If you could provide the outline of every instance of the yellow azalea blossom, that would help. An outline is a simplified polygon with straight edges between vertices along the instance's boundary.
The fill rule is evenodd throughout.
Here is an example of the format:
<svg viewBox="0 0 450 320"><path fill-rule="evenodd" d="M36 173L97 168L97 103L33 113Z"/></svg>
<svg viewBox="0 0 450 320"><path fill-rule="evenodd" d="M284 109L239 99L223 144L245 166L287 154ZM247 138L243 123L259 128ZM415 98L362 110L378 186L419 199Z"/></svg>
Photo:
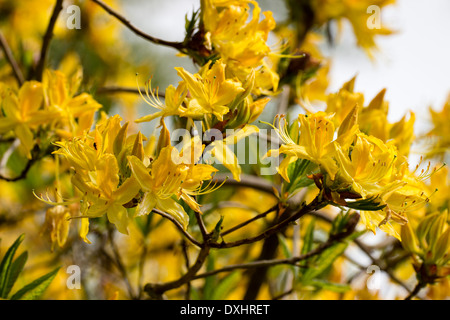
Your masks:
<svg viewBox="0 0 450 320"><path fill-rule="evenodd" d="M60 205L56 205L56 206L49 208L46 212L45 220L43 228L43 231L48 231L50 234L51 244L52 242L51 250L53 251L55 244L58 244L59 247L63 247L67 240L68 235L69 231L70 221L71 216L70 211L66 206Z"/></svg>
<svg viewBox="0 0 450 320"><path fill-rule="evenodd" d="M184 116L186 109L182 104L187 94L187 92L184 85L180 85L176 88L171 85L166 88L164 98L164 103L162 103L158 96L158 91L154 92L150 86L151 82L149 81L146 87L146 92L147 98L144 97L140 91L141 96L147 104L156 109L161 110L154 113L140 118L134 121L138 123L150 121L157 118L162 117L162 118L173 115Z"/></svg>
<svg viewBox="0 0 450 320"><path fill-rule="evenodd" d="M374 14L379 16L370 16L367 11L369 7L374 6L379 10L379 9L395 2L392 0L365 0L359 1L347 0L343 1L327 0L320 0L312 2L316 22L319 26L323 25L333 19L337 20L339 23L343 19L349 20L356 38L357 44L365 50L369 57L373 58L373 52L376 48L375 37L378 35L388 35L392 33L392 31L374 20L375 25L372 27L367 26L373 19L380 21L379 11L375 12Z"/></svg>
<svg viewBox="0 0 450 320"><path fill-rule="evenodd" d="M279 153L285 154L286 156L281 163L278 169L279 173L285 180L289 182L289 178L287 174L287 167L298 159L305 159L320 165L333 179L337 171L336 163L332 156L335 152L333 143L335 132L335 127L332 121L331 116L323 112L318 112L310 115L300 114L294 125L300 126L297 133L298 139L294 139L289 135L286 121L281 125L282 117L279 120L279 128L275 129L279 135L283 143L278 150L270 150L267 155L270 156Z"/></svg>
<svg viewBox="0 0 450 320"><path fill-rule="evenodd" d="M260 68L256 75L256 82L258 85L253 88L257 91L261 89L267 94L269 90L277 91L279 76L270 68L265 60L271 53L271 49L267 44L269 32L275 28L276 23L270 11L262 12L264 18L260 22L261 9L256 1L227 1L201 0L202 19L206 32L206 46L214 52L217 52L227 65L227 72L238 77L241 81L245 80L254 68ZM250 3L253 7L251 11Z"/></svg>
<svg viewBox="0 0 450 320"><path fill-rule="evenodd" d="M109 118L102 117L95 128L91 133L87 133L82 137L75 138L56 143L60 148L53 153L63 155L75 170L72 180L73 185L79 190L82 196L81 209L82 219L107 215L109 221L116 225L117 229L123 233L127 234L128 218L127 208L132 199L137 196L140 189L139 182L133 177L126 174L127 156L134 155L144 160L143 138L141 134L126 136L127 125L121 126L120 122L121 118L117 115ZM86 239L88 227L88 221L82 221L82 226L80 232L81 237Z"/></svg>
<svg viewBox="0 0 450 320"><path fill-rule="evenodd" d="M41 124L47 122L51 114L47 114L41 107L43 99L42 85L38 82L34 81L28 81L23 84L17 95L11 90L4 90L2 94L3 96L1 102L2 107L5 117L0 117L0 133L6 133L13 130L15 135L21 141L21 148L29 159L31 159L31 154L30 152L34 144L34 134L32 130Z"/></svg>
<svg viewBox="0 0 450 320"><path fill-rule="evenodd" d="M386 179L389 179L393 172L394 168L394 161L397 156L396 149L392 146L387 145L377 138L371 136L367 136L362 133L358 133L356 137L354 145L350 150L343 148L339 145L335 144L337 159L339 167L338 179L342 179L351 183L352 189L365 198L370 195L379 194L383 186L379 184Z"/></svg>
<svg viewBox="0 0 450 320"><path fill-rule="evenodd" d="M187 175L188 171L188 166L181 164L176 164L172 159L174 153L178 153L175 148L168 146L162 149L157 159L152 162L150 173L146 166L136 157L132 156L128 158L133 175L137 180L141 188L145 193L143 198L136 208L136 215L139 216L149 214L153 208L159 209L171 215L186 229L189 222L189 217L182 206L172 197L181 197L181 186Z"/></svg>
<svg viewBox="0 0 450 320"><path fill-rule="evenodd" d="M46 70L43 77L43 84L45 101L49 111L56 116L55 126L58 133L64 138L68 138L75 135L80 134L84 131L89 130L92 123L94 114L102 106L96 102L90 94L84 93L76 95L78 89L81 81L81 71L76 73L69 80L62 72L54 70ZM77 117L78 121L74 121Z"/></svg>
<svg viewBox="0 0 450 320"><path fill-rule="evenodd" d="M258 127L251 125L245 125L245 126L237 130L232 134L221 140L216 140L210 144L208 146L205 152L206 157L210 156L214 159L215 163L221 164L229 170L232 174L235 180L240 181L240 175L242 171L241 167L235 154L230 148L231 145L236 145L240 141L246 137L259 131Z"/></svg>
<svg viewBox="0 0 450 320"><path fill-rule="evenodd" d="M128 228L129 219L127 210L124 205L128 204L132 199L138 195L140 187L135 178L131 177L127 179L119 186L119 177L118 173L119 169L115 157L111 154L105 154L99 161L96 171L90 173L91 180L84 180L81 175L75 174L72 178L72 183L82 192L84 192L83 203L81 211L83 217L88 217L90 218L99 217L106 214L109 221L117 226L118 231L124 234L128 234Z"/></svg>
<svg viewBox="0 0 450 320"><path fill-rule="evenodd" d="M195 143L189 142L184 148L180 154L175 147L168 145L162 148L157 158L150 163L148 169L141 160L134 156L129 156L128 159L133 175L137 180L144 194L143 198L136 208L136 215L139 216L149 214L154 207L169 214L173 217L186 229L189 222L189 217L181 205L175 200L180 198L194 210L201 213L200 206L192 196L214 191L211 189L205 192L206 188L202 188L202 181L211 179L211 175L218 170L207 164L196 164L201 153L196 152L195 148L199 145ZM187 153L188 149L193 153Z"/></svg>
<svg viewBox="0 0 450 320"><path fill-rule="evenodd" d="M228 113L229 109L227 105L234 101L236 96L245 91L240 81L225 78L225 63L219 59L210 67L211 62L205 65L197 74L193 75L182 68L175 68L178 72L178 74L183 80L186 87L189 92L187 99L187 109L184 115L194 118L201 118L205 114L214 114L218 120L222 121L224 115Z"/></svg>
<svg viewBox="0 0 450 320"><path fill-rule="evenodd" d="M448 275L448 263L450 260L450 228L448 224L448 209L441 212L431 212L418 221L418 223L413 225L409 223L403 226L401 230L402 244L405 249L413 255L414 264L419 268L421 263L426 265L425 270L433 281L437 278Z"/></svg>
<svg viewBox="0 0 450 320"><path fill-rule="evenodd" d="M333 118L334 123L337 127L341 123L346 116L356 105L363 106L364 104L364 95L358 92L354 92L354 87L356 78L354 76L352 79L343 84L337 93L330 93L327 98L327 103L326 112L336 114Z"/></svg>
<svg viewBox="0 0 450 320"><path fill-rule="evenodd" d="M432 129L425 135L431 139L431 148L429 148L427 155L429 158L436 157L442 160L446 154L450 149L450 127L448 124L450 117L450 95L449 95L444 105L440 111L436 111L431 108L429 110L432 122Z"/></svg>
<svg viewBox="0 0 450 320"><path fill-rule="evenodd" d="M384 99L386 90L382 89L365 107L364 104L365 99L363 94L354 90L355 82L356 78L354 77L345 83L337 93L328 94L326 112L335 113L334 121L337 126L355 105L359 106L358 115L358 125L360 130L364 133L378 138L385 142L391 141L397 148L400 154L408 157L411 145L414 138L414 132L415 114L409 111L409 119L406 114L402 119L394 123L390 123L388 119L389 103Z"/></svg>

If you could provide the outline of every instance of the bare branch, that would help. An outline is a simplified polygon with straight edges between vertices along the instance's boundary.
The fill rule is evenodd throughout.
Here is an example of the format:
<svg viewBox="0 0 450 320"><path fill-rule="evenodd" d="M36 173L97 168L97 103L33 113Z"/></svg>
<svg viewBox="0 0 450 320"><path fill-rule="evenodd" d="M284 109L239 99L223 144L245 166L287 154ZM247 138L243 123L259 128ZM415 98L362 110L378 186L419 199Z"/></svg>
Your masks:
<svg viewBox="0 0 450 320"><path fill-rule="evenodd" d="M264 212L259 214L254 217L243 222L229 229L222 232L220 236L224 236L237 230L243 227L256 220L263 218L269 214L269 213L274 211L278 208L278 204L276 204L276 205L272 207Z"/></svg>
<svg viewBox="0 0 450 320"><path fill-rule="evenodd" d="M98 94L118 94L125 93L136 94L140 94L140 92L145 92L145 88L126 87L118 86L104 86L106 87L101 87L96 90L97 95ZM161 98L165 98L165 94L161 92L160 93L158 89L157 96Z"/></svg>
<svg viewBox="0 0 450 320"><path fill-rule="evenodd" d="M144 32L133 25L130 21L103 2L99 0L90 0L97 4L104 9L108 13L113 16L134 33L139 36L153 43L170 47L180 51L185 48L182 42L175 42L167 41L153 37Z"/></svg>
<svg viewBox="0 0 450 320"><path fill-rule="evenodd" d="M39 81L42 81L42 76L46 62L46 59L50 43L53 36L53 31L56 24L57 19L60 12L63 8L62 3L63 5L63 0L56 0L56 3L49 21L46 31L44 35L39 59L38 61L32 77Z"/></svg>
<svg viewBox="0 0 450 320"><path fill-rule="evenodd" d="M18 65L6 40L1 32L0 33L0 45L2 48L5 57L12 69L14 75L20 87L24 82L24 78L19 66Z"/></svg>
<svg viewBox="0 0 450 320"><path fill-rule="evenodd" d="M191 243L201 248L203 245L199 242L191 235L185 230L184 229L182 225L172 216L158 209L155 208L151 210L153 211L153 212L171 221L182 233Z"/></svg>
<svg viewBox="0 0 450 320"><path fill-rule="evenodd" d="M268 237L278 232L289 224L306 214L322 208L328 204L320 200L316 197L310 204L304 205L298 210L290 216L259 234L259 235L252 237L243 239L228 243L224 241L220 243L210 243L211 247L216 248L229 248L252 243L259 241Z"/></svg>
<svg viewBox="0 0 450 320"><path fill-rule="evenodd" d="M321 253L326 249L330 247L334 244L339 241L339 238L333 237L335 238L330 238L325 242L320 245L314 249L303 255L295 256L290 258L282 259L260 260L247 263L232 265L200 274L196 275L193 279L197 279L206 277L220 273L232 271L238 269L248 269L266 267L270 267L283 264L293 265L295 266L299 262L307 259L317 255Z"/></svg>
<svg viewBox="0 0 450 320"><path fill-rule="evenodd" d="M214 177L217 181L218 184L224 182L224 186L248 187L268 193L275 196L275 190L280 191L280 187L273 184L269 181L265 179L255 176L245 174L241 174L240 181L230 178L227 175L218 173Z"/></svg>

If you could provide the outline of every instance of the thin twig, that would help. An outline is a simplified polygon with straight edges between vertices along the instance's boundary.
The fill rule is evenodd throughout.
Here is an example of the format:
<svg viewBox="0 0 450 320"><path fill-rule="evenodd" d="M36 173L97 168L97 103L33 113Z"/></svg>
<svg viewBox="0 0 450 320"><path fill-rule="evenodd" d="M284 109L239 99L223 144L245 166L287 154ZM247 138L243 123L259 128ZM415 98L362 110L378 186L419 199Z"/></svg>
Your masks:
<svg viewBox="0 0 450 320"><path fill-rule="evenodd" d="M385 263L374 257L371 252L371 248L366 245L359 240L355 238L354 243L372 260L372 264L377 265L383 271L387 273L387 274L391 279L393 281L402 287L409 292L411 292L411 289L396 276L395 275L389 267L389 266L385 265ZM310 214L321 219L322 220L331 223L332 219L328 217L324 214L316 211L317 212L311 212Z"/></svg>
<svg viewBox="0 0 450 320"><path fill-rule="evenodd" d="M287 85L284 85L282 89L282 93L280 95L279 102L277 108L277 114L279 115L286 114L287 110L288 112L290 93L290 85L286 84Z"/></svg>
<svg viewBox="0 0 450 320"><path fill-rule="evenodd" d="M53 36L53 31L56 24L57 19L60 12L63 8L62 3L63 5L63 0L57 0L51 16L45 33L43 39L40 55L35 69L32 77L41 82L44 69L46 63L46 59L50 43Z"/></svg>
<svg viewBox="0 0 450 320"><path fill-rule="evenodd" d="M177 220L172 216L158 209L155 208L151 210L153 211L153 212L171 221L182 233L190 242L198 247L202 247L202 244L196 240L193 236L189 234Z"/></svg>
<svg viewBox="0 0 450 320"><path fill-rule="evenodd" d="M182 42L176 42L168 41L153 37L134 26L131 22L119 13L103 2L99 0L90 0L97 4L104 9L104 10L117 19L124 25L134 33L139 36L153 43L170 47L180 51L185 48Z"/></svg>
<svg viewBox="0 0 450 320"><path fill-rule="evenodd" d="M423 283L419 281L418 282L414 288L405 299L406 300L410 300L414 297L419 293L421 289L425 287Z"/></svg>
<svg viewBox="0 0 450 320"><path fill-rule="evenodd" d="M0 33L0 45L2 48L5 57L12 69L14 76L16 79L20 87L24 82L24 78L21 70L15 59L9 46L6 40L1 32Z"/></svg>
<svg viewBox="0 0 450 320"><path fill-rule="evenodd" d="M184 239L181 244L182 246L183 255L185 260L185 265L188 271L190 268L190 261L188 251L188 244ZM191 287L191 283L189 280L186 284L186 287L185 300L190 300Z"/></svg>
<svg viewBox="0 0 450 320"><path fill-rule="evenodd" d="M139 290L138 294L137 299L141 299L142 294L143 290L142 281L144 277L144 272L145 260L148 252L147 239L144 235L144 237L142 245L142 251L140 257L138 268L138 284Z"/></svg>
<svg viewBox="0 0 450 320"><path fill-rule="evenodd" d="M218 184L224 183L224 187L225 186L248 187L268 193L275 196L275 190L279 192L281 187L275 185L269 181L265 179L255 176L245 174L241 174L240 181L230 178L226 175L221 173L217 173L214 177Z"/></svg>
<svg viewBox="0 0 450 320"><path fill-rule="evenodd" d="M191 267L183 276L176 280L168 282L161 284L149 284L145 285L144 290L152 297L157 299L161 299L163 293L169 290L177 288L185 284L190 281L194 280L197 273L203 265L210 252L210 246L205 243L201 249L194 264Z"/></svg>
<svg viewBox="0 0 450 320"><path fill-rule="evenodd" d="M8 181L9 182L13 182L21 180L26 178L27 175L33 164L40 159L38 156L32 156L32 158L28 160L25 166L20 173L20 174L15 177L7 177L1 174L0 175L0 180Z"/></svg>
<svg viewBox="0 0 450 320"><path fill-rule="evenodd" d="M270 213L274 211L278 208L278 204L276 204L276 205L272 207L264 212L259 214L254 217L243 222L231 228L226 230L221 233L221 236L224 236L237 230L243 227L256 220L263 218L269 214Z"/></svg>
<svg viewBox="0 0 450 320"><path fill-rule="evenodd" d="M205 278L206 277L225 272L233 271L237 269L248 269L266 267L270 267L283 264L293 265L296 266L298 262L308 259L321 253L326 249L330 247L341 239L335 237L329 239L314 249L305 254L284 259L280 259L262 260L228 266L196 275L193 279Z"/></svg>
<svg viewBox="0 0 450 320"><path fill-rule="evenodd" d="M296 220L300 218L304 215L308 213L322 208L328 204L322 201L321 201L316 197L310 204L302 206L300 209L287 218L267 229L258 235L253 237L243 239L228 243L224 241L220 243L213 243L210 245L214 248L229 248L238 246L246 244L250 244L261 240L267 238L272 235L278 232L286 226Z"/></svg>
<svg viewBox="0 0 450 320"><path fill-rule="evenodd" d="M128 274L120 256L118 249L115 244L113 237L113 232L112 228L108 227L108 237L114 257L114 261L122 276L127 288L129 295L131 299L135 299L136 298L134 294L133 289L129 280Z"/></svg>
<svg viewBox="0 0 450 320"><path fill-rule="evenodd" d="M125 93L136 94L140 94L140 92L145 92L145 88L128 87L118 86L104 86L106 87L101 87L94 91L98 94L116 94ZM162 91L161 93L158 89L157 96L161 98L165 98L165 95Z"/></svg>

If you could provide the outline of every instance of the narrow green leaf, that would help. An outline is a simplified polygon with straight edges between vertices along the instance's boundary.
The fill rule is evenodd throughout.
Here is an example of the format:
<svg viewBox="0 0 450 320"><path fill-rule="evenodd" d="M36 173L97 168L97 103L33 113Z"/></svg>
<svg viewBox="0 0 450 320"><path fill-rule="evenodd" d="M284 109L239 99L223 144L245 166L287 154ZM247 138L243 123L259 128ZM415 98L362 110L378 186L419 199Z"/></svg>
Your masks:
<svg viewBox="0 0 450 320"><path fill-rule="evenodd" d="M22 271L24 267L28 257L28 253L29 252L25 251L19 257L15 259L11 266L11 269L9 278L5 288L4 298L6 298L10 292L16 281L19 275Z"/></svg>
<svg viewBox="0 0 450 320"><path fill-rule="evenodd" d="M309 281L319 276L327 270L333 263L337 258L343 254L348 245L348 241L344 241L335 244L329 248L324 251L318 258L315 262L315 268L309 268L302 277L302 281Z"/></svg>
<svg viewBox="0 0 450 320"><path fill-rule="evenodd" d="M279 234L278 236L279 242L280 243L283 254L286 258L291 258L292 256L292 254L288 245L286 241L286 239L283 235Z"/></svg>
<svg viewBox="0 0 450 320"><path fill-rule="evenodd" d="M6 298L7 284L8 286L11 270L11 264L13 260L15 254L18 248L22 242L24 238L25 234L21 234L11 246L7 251L4 256L0 265L0 297L2 298Z"/></svg>
<svg viewBox="0 0 450 320"><path fill-rule="evenodd" d="M313 243L314 237L315 219L312 219L307 228L306 231L304 238L304 242L301 251L302 256L312 250Z"/></svg>
<svg viewBox="0 0 450 320"><path fill-rule="evenodd" d="M213 275L205 278L205 283L203 289L203 299L208 300L210 300L212 296L215 289L215 287L217 283L217 276ZM214 270L216 258L214 253L213 253L208 256L208 257L206 265L206 272Z"/></svg>
<svg viewBox="0 0 450 320"><path fill-rule="evenodd" d="M212 295L212 300L222 300L226 299L229 294L233 292L233 290L237 288L239 283L241 280L241 275L237 270L229 275L219 282L214 291Z"/></svg>
<svg viewBox="0 0 450 320"><path fill-rule="evenodd" d="M35 300L39 299L44 292L52 282L60 268L60 266L52 271L41 277L35 280L18 291L11 297L11 300Z"/></svg>
<svg viewBox="0 0 450 320"><path fill-rule="evenodd" d="M315 286L322 289L328 290L339 293L344 293L350 290L351 288L349 285L345 284L334 283L321 279L315 279L308 283L309 284Z"/></svg>

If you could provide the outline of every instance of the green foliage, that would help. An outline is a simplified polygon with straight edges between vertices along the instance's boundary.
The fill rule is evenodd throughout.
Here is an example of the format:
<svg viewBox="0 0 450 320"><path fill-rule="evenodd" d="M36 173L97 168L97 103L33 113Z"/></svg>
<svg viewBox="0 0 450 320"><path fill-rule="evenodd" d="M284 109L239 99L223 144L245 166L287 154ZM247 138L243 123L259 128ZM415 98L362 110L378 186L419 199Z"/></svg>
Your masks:
<svg viewBox="0 0 450 320"><path fill-rule="evenodd" d="M24 238L24 234L21 234L16 240L8 249L3 258L0 265L0 298L7 299L16 281L23 270L28 257L28 252L26 251L21 254L14 260L15 254ZM40 298L55 277L59 269L59 267L26 285L10 297L10 300L36 300Z"/></svg>

